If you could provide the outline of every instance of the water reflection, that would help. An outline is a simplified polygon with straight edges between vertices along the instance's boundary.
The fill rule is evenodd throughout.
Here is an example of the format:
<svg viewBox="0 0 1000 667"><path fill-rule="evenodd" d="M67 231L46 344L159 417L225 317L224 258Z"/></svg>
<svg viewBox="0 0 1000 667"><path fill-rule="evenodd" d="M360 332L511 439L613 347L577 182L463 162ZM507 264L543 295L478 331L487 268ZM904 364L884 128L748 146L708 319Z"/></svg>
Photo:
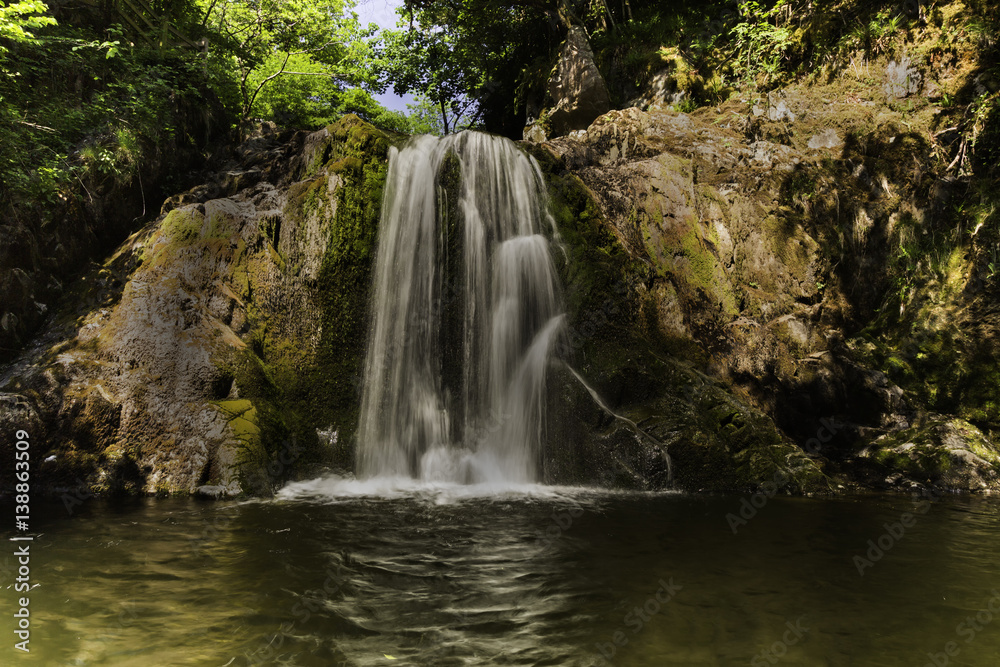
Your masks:
<svg viewBox="0 0 1000 667"><path fill-rule="evenodd" d="M724 519L740 498L610 494L533 486L490 496L443 486L395 490L389 497L332 491L328 482L296 487L272 502L204 503L186 500L145 500L116 505L94 499L68 517L60 504L44 508L43 533L32 546L32 654L16 657L18 664L71 665L723 665L746 665L773 657L788 665L923 665L954 642L950 665L992 665L1000 652L1000 620L961 625L987 607L1000 582L995 556L1000 545L996 500L951 498L936 503L861 577L852 560L915 503L905 498L802 499L774 498L735 536ZM13 664L12 640L0 647L0 664ZM13 608L14 590L2 592L4 610ZM11 638L11 616L0 627Z"/></svg>

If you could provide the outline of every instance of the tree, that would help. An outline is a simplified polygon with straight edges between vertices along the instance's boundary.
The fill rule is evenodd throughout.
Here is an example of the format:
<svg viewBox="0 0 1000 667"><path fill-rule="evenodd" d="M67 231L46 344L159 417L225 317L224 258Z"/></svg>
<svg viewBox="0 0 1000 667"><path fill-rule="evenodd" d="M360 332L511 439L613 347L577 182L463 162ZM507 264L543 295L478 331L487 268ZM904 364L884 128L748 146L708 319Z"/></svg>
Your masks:
<svg viewBox="0 0 1000 667"><path fill-rule="evenodd" d="M363 72L348 65L353 50L365 48L362 31L353 12L346 14L343 0L202 0L207 4L202 24L221 37L224 49L233 60L240 98L240 115L243 122L253 117L260 98L282 78L297 77L299 83L285 86L285 90L296 89L303 95L318 97L329 94L338 80L350 82ZM265 104L273 109L276 98L272 98ZM315 78L315 83L304 83L309 78Z"/></svg>
<svg viewBox="0 0 1000 667"><path fill-rule="evenodd" d="M433 28L405 31L391 31L383 33L384 75L399 95L417 91L419 100L416 106L421 116L425 118L429 109L438 116L440 127L436 134L447 134L457 130L457 119L468 115L475 105L474 96L484 84L483 73L474 60L466 56L445 31ZM466 124L474 124L474 117Z"/></svg>
<svg viewBox="0 0 1000 667"><path fill-rule="evenodd" d="M463 2L444 0L412 0L400 10L400 29L383 32L379 52L383 86L391 85L397 94L414 93L425 96L438 108L444 132L452 131L455 117L465 117L488 130L519 137L525 121L519 109L524 103L515 95L529 71L524 64L551 58L562 39L563 25L557 0L470 0Z"/></svg>

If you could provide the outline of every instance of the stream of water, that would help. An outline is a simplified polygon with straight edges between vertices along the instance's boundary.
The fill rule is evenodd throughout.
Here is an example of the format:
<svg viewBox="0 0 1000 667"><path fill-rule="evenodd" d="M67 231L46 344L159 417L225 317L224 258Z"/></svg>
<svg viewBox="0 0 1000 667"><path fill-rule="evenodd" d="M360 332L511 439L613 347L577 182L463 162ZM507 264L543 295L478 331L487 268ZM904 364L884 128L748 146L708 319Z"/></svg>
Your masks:
<svg viewBox="0 0 1000 667"><path fill-rule="evenodd" d="M563 326L561 291L545 233L554 234L554 223L548 212L545 186L538 165L507 139L472 131L441 138L422 136L410 140L401 150L391 149L381 220L373 293L373 320L367 351L358 439L358 474L362 479L381 476L470 483L524 483L538 480L540 441L544 427L545 379L551 349Z"/></svg>

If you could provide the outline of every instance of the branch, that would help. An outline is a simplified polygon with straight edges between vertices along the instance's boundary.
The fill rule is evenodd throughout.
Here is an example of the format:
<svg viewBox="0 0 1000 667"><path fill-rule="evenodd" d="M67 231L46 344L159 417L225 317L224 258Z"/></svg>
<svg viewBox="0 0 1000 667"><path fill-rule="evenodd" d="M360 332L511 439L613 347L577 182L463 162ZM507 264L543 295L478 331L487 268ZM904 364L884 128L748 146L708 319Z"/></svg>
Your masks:
<svg viewBox="0 0 1000 667"><path fill-rule="evenodd" d="M324 49L329 46L337 43L336 40L330 40L320 46L304 49L299 51L291 52L290 51L291 55L301 55L309 53L313 53Z"/></svg>
<svg viewBox="0 0 1000 667"><path fill-rule="evenodd" d="M205 28L210 17L212 12L217 4L218 0L212 0L212 1L205 13L204 17L200 24L202 28Z"/></svg>
<svg viewBox="0 0 1000 667"><path fill-rule="evenodd" d="M282 64L278 71L262 80L258 85L246 106L245 115L248 115L256 98L263 87L269 82L285 72L285 67L290 57L290 53L286 53Z"/></svg>
<svg viewBox="0 0 1000 667"><path fill-rule="evenodd" d="M22 120L14 121L21 124L32 128L49 132L58 132L55 129L26 121Z"/></svg>

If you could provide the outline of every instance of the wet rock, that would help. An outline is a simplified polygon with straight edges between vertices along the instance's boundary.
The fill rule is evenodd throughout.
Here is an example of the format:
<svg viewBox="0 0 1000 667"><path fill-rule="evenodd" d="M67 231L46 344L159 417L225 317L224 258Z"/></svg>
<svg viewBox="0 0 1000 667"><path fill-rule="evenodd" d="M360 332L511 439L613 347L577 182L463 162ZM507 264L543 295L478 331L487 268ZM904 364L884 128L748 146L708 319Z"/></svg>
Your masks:
<svg viewBox="0 0 1000 667"><path fill-rule="evenodd" d="M880 437L858 453L859 458L876 464L888 472L886 479L887 484L905 489L919 487L952 492L1000 492L1000 449L977 428L962 419L934 416L921 425Z"/></svg>

